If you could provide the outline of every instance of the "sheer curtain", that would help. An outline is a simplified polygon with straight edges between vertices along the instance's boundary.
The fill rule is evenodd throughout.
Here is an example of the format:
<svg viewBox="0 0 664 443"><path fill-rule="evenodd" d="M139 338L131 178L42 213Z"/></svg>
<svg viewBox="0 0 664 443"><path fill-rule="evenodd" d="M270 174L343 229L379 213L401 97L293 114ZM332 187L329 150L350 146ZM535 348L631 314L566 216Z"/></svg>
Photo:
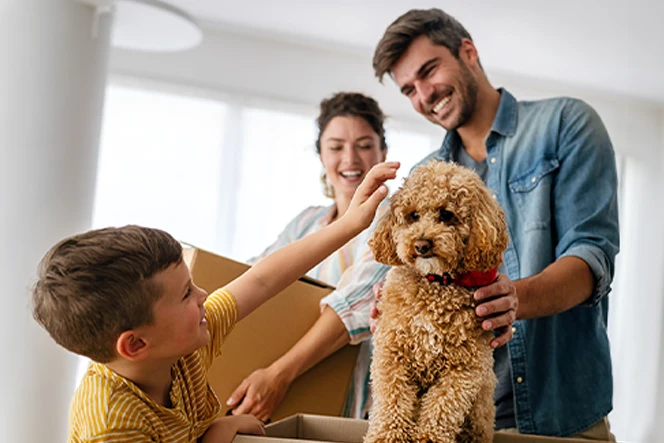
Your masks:
<svg viewBox="0 0 664 443"><path fill-rule="evenodd" d="M94 228L115 225L138 224L164 229L179 239L204 244L216 236L217 216L217 204L221 190L219 184L219 173L223 161L220 146L225 125L226 105L215 101L111 85L107 91L102 132L93 221Z"/></svg>
<svg viewBox="0 0 664 443"><path fill-rule="evenodd" d="M663 371L662 367L664 348L664 264L664 232L661 227L664 216L660 195L664 187L664 180L659 162L625 156L622 160L620 204L621 230L621 250L617 259L616 274L610 299L609 334L611 346L614 377L614 410L610 415L612 428L619 441L642 443L658 443L664 440L664 429L661 422L662 416L657 417L657 395Z"/></svg>

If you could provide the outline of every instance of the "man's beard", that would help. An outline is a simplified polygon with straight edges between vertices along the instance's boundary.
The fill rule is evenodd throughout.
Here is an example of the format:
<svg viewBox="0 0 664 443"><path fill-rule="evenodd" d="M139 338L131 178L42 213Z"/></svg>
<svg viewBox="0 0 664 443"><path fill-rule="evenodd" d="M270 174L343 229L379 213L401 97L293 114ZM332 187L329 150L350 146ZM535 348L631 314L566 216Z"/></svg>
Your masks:
<svg viewBox="0 0 664 443"><path fill-rule="evenodd" d="M475 110L477 99L478 87L478 83L472 73L460 58L459 62L461 74L461 86L462 90L460 95L461 101L461 107L458 119L458 121L453 124L452 127L446 128L448 131L455 130L464 125L470 118Z"/></svg>

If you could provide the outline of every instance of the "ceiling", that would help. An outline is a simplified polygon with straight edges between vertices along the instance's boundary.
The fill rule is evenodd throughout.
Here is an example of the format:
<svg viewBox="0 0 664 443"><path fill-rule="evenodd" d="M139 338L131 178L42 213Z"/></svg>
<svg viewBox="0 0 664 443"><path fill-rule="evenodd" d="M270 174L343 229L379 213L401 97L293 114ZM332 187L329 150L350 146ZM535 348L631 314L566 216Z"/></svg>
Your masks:
<svg viewBox="0 0 664 443"><path fill-rule="evenodd" d="M210 22L248 32L279 38L294 39L367 54L369 64L375 45L388 25L401 14L412 8L440 7L460 20L473 36L485 69L563 83L664 105L664 2L660 0L560 0L554 2L523 0L418 1L413 0L167 0L203 22Z"/></svg>

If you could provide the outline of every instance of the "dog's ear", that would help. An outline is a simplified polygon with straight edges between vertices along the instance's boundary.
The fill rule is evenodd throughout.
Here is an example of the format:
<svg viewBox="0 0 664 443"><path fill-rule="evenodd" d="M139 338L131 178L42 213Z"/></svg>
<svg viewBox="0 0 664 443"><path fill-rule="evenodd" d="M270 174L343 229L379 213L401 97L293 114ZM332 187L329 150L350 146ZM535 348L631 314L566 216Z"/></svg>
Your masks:
<svg viewBox="0 0 664 443"><path fill-rule="evenodd" d="M502 256L507 246L509 240L503 211L498 204L490 195L487 189L482 186L478 188L473 202L474 210L471 216L470 236L467 240L463 266L468 270L485 270L497 268L502 261Z"/></svg>
<svg viewBox="0 0 664 443"><path fill-rule="evenodd" d="M403 264L397 255L396 246L393 240L392 233L392 226L394 222L394 216L391 210L382 216L369 242L369 245L373 253L375 260L381 263L392 266L398 266Z"/></svg>

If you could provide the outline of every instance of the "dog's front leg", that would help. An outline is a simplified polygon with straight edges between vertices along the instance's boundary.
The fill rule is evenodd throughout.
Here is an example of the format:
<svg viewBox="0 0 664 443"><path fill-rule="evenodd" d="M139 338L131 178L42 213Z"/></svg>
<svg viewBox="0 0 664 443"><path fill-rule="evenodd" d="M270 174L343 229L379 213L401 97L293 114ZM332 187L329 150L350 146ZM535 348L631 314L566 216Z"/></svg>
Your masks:
<svg viewBox="0 0 664 443"><path fill-rule="evenodd" d="M417 436L413 441L424 443L430 442L443 443L454 443L479 393L481 385L481 371L469 371L466 369L447 372L442 378L423 395L421 402L421 409L417 424Z"/></svg>
<svg viewBox="0 0 664 443"><path fill-rule="evenodd" d="M372 364L372 390L373 402L369 419L369 428L363 443L412 443L414 429L418 390L414 384L410 382L405 369L400 367L377 368Z"/></svg>

